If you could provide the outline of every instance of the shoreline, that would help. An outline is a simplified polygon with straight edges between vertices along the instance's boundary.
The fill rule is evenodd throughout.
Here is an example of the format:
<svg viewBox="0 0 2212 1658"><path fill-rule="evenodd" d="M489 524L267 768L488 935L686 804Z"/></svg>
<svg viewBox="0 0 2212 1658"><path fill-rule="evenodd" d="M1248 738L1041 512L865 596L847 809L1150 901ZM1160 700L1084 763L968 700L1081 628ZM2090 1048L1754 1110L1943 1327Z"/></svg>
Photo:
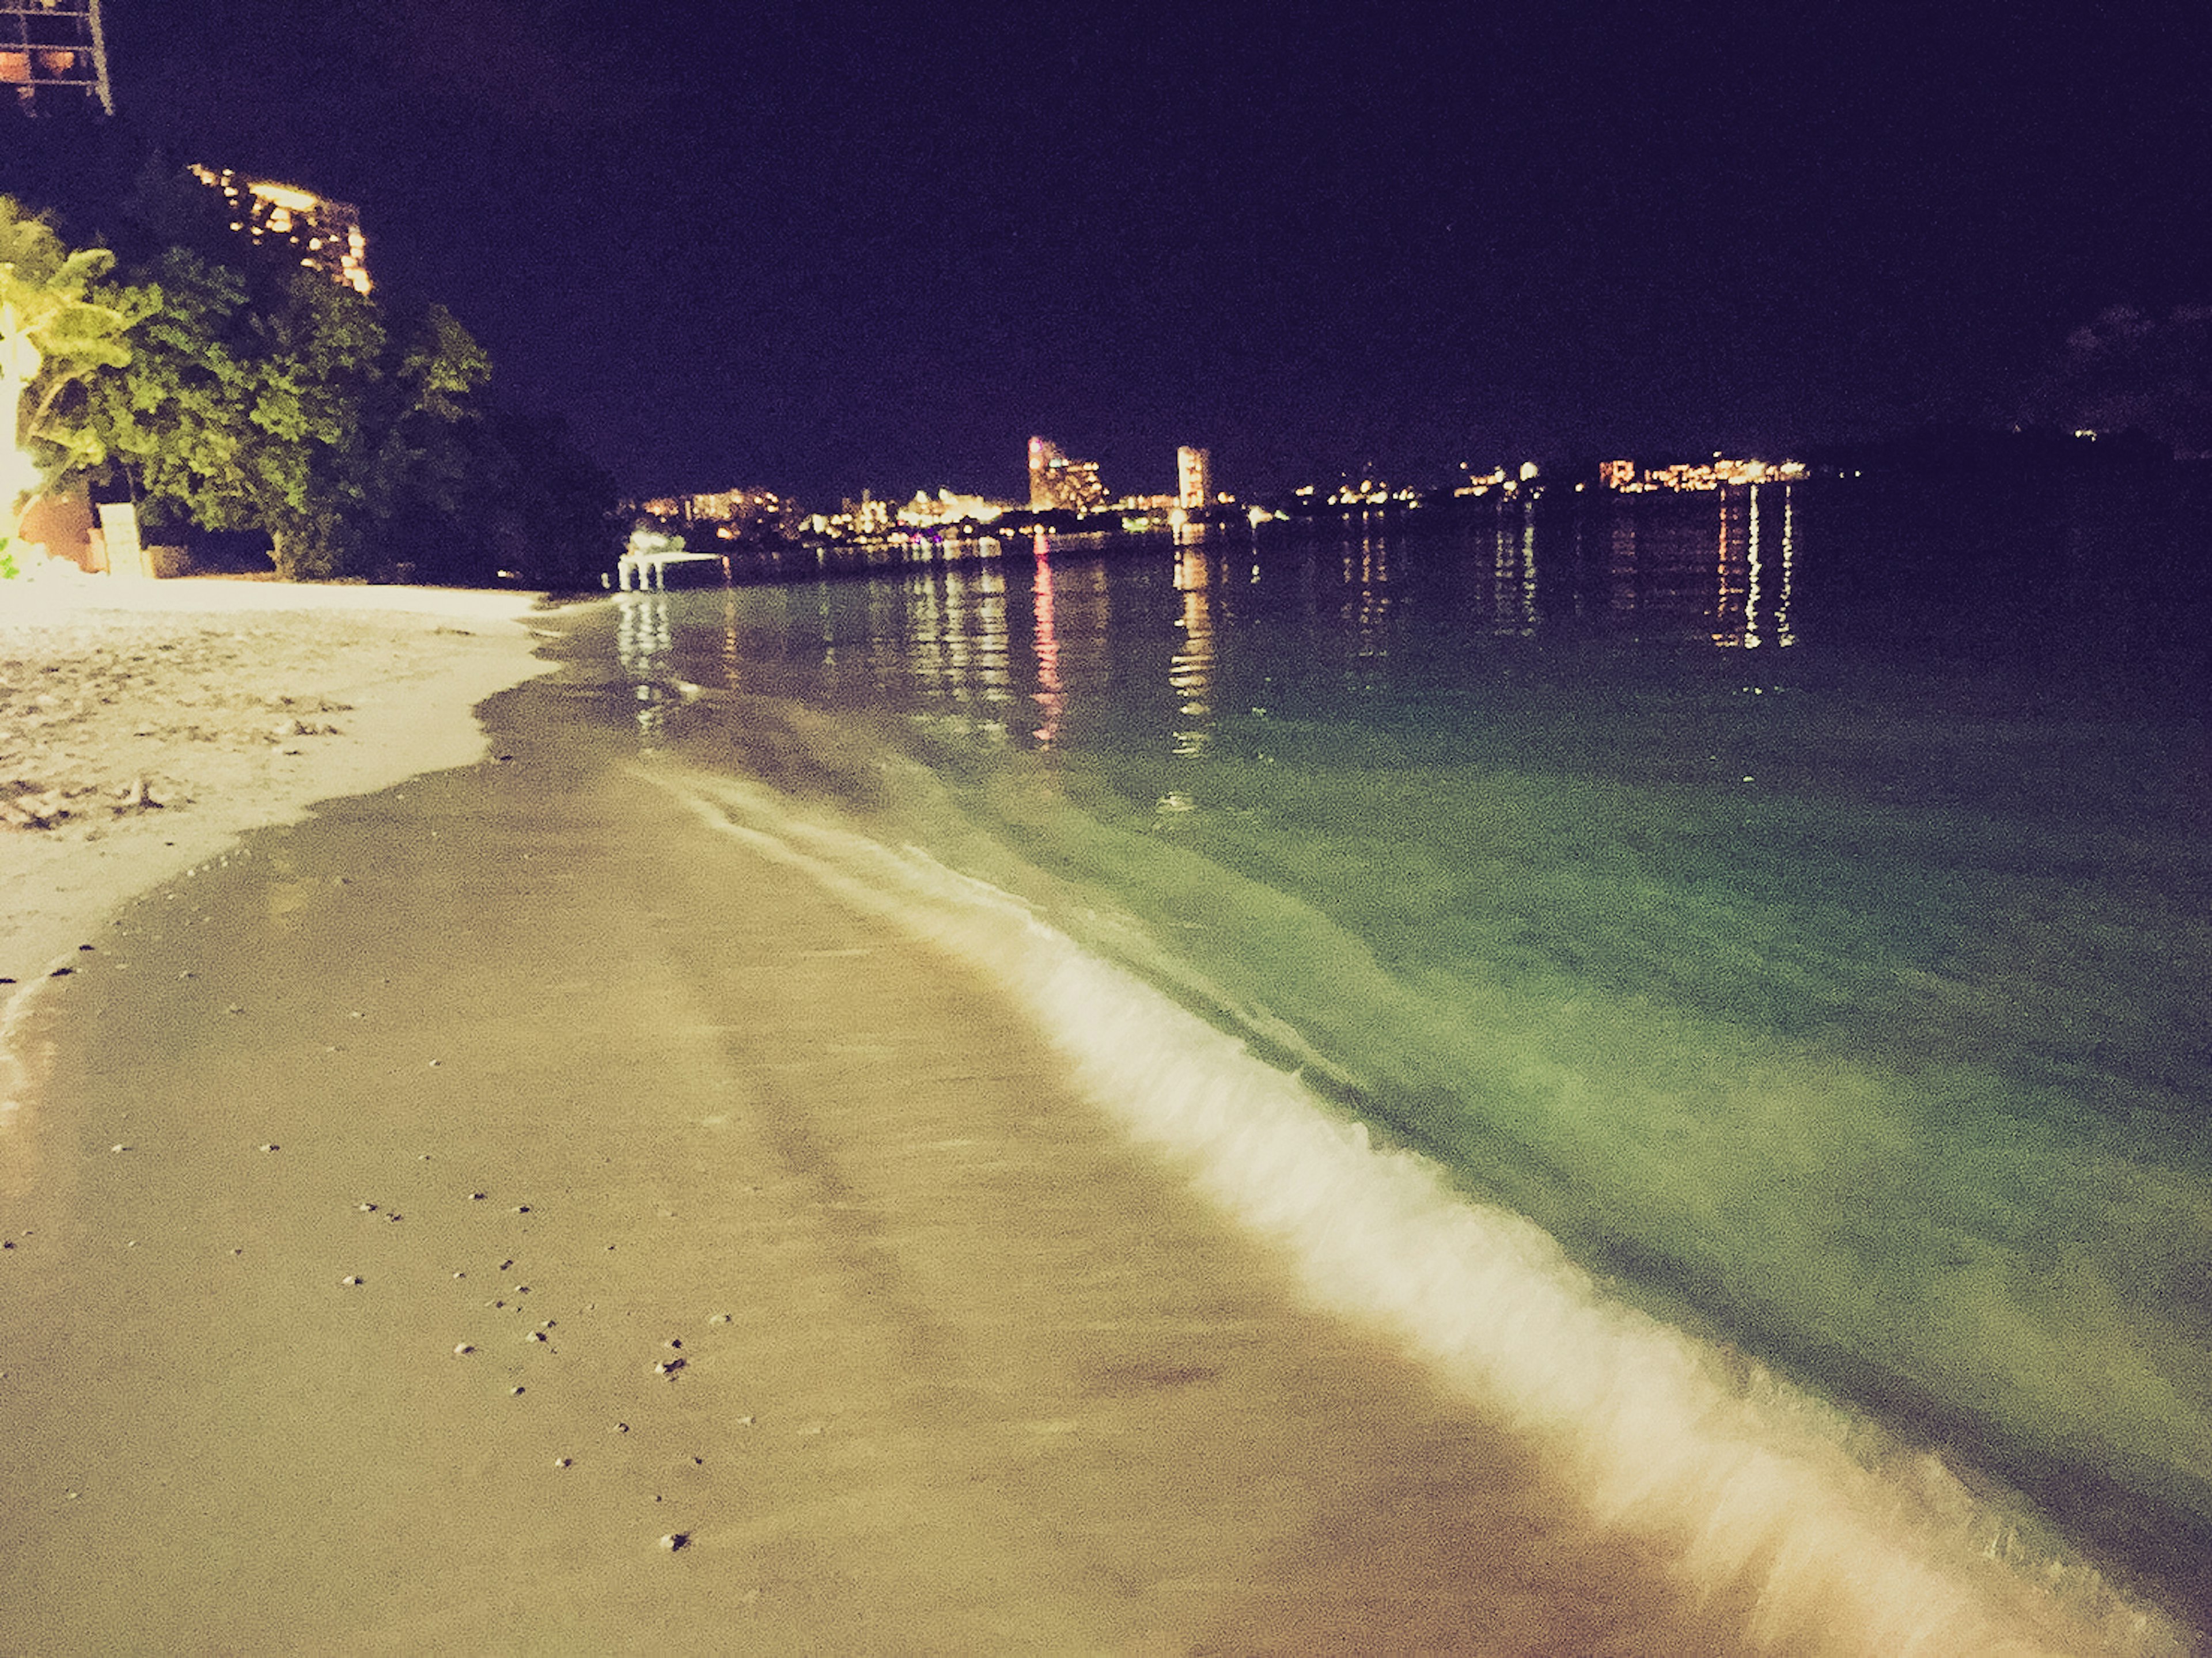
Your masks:
<svg viewBox="0 0 2212 1658"><path fill-rule="evenodd" d="M133 896L222 851L252 828L298 821L318 802L376 790L422 772L465 762L483 754L485 738L472 709L486 696L553 667L532 653L550 634L527 623L542 601L533 593L416 587L326 586L209 579L160 581L57 578L0 585L0 1019L21 991L94 934L106 916Z"/></svg>
<svg viewBox="0 0 2212 1658"><path fill-rule="evenodd" d="M1275 1253L1238 1230L1083 1097L1048 1044L955 959L842 906L809 878L701 826L544 688L526 685L486 708L507 764L464 766L341 801L140 898L29 1023L49 1061L1 1196L0 1400L21 1431L0 1448L0 1481L21 1498L0 1525L0 1622L50 1631L59 1649L296 1644L399 1650L511 1643L852 1651L1423 1649L1743 1650L1749 1606L1697 1603L1635 1540L1589 1531L1543 1458L1382 1342L1306 1305Z"/></svg>
<svg viewBox="0 0 2212 1658"><path fill-rule="evenodd" d="M354 700L343 734L271 742L265 704L216 700L234 741L209 741L204 824L289 811L146 878L65 976L21 986L0 1028L30 1058L0 1122L0 1400L28 1431L0 1461L24 1513L0 1527L0 1620L82 1631L87 1645L156 1640L105 1591L121 1570L203 1644L286 1639L407 1649L503 1638L746 1639L801 1649L1313 1649L1745 1650L1776 1631L1741 1581L1701 1600L1638 1529L1593 1522L1559 1460L1359 1320L1318 1312L1289 1260L1140 1144L990 977L684 807L633 759L634 732L580 714L595 669L453 708L460 671L528 680L526 623L502 639L362 608L345 614L358 654L283 665L305 687L380 662L384 677L296 695ZM234 671L236 646L270 643L228 611L165 653L185 676ZM125 817L109 853L179 853L163 808ZM90 762L112 704L92 696L50 748ZM337 775L345 743L359 775L399 766L391 787L293 799ZM365 1576L316 1612L286 1585ZM83 859L109 835L48 844ZM436 741L453 763L409 768Z"/></svg>

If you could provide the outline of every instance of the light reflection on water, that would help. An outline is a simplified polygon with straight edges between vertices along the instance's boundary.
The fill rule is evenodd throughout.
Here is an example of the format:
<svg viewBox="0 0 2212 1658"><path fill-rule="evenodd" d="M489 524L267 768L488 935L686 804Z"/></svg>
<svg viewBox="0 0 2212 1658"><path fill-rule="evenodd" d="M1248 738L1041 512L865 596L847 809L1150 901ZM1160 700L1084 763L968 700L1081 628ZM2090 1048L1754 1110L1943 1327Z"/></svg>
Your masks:
<svg viewBox="0 0 2212 1658"><path fill-rule="evenodd" d="M1511 501L1452 536L1344 532L1156 537L1109 558L1040 538L1015 572L1001 560L730 595L625 595L620 652L642 693L708 653L750 690L917 716L973 744L946 786L1007 859L973 872L1017 889L1040 859L1090 907L1154 926L1226 1000L1261 1010L1361 1084L1363 1106L1598 1264L1836 1386L1911 1402L1917 1429L1989 1457L2064 1511L2070 1501L2161 1570L2155 1530L2212 1529L2212 1325L2191 1276L2212 1261L2212 1181L2202 1130L2212 1105L2200 1005L2212 978L2212 890L2188 768L2212 751L2173 709L2204 689L2188 668L2194 612L2142 586L2179 565L2107 529L1991 518L1980 544L2033 562L1977 568L1964 512L1841 523L1793 485L1656 504L1601 503L1564 518Z"/></svg>
<svg viewBox="0 0 2212 1658"><path fill-rule="evenodd" d="M1183 645L1171 658L1169 673L1170 689L1178 699L1175 709L1180 721L1188 721L1175 731L1174 753L1188 756L1204 754L1210 737L1206 723L1212 713L1208 702L1214 665L1214 644L1209 591L1215 571L1205 556L1195 550L1185 550L1177 557L1175 584L1183 595L1182 610L1178 621Z"/></svg>
<svg viewBox="0 0 2212 1658"><path fill-rule="evenodd" d="M670 681L673 636L670 597L665 592L623 592L615 600L617 620L617 650L618 661L632 681L635 721L641 735L649 738L659 732L674 691Z"/></svg>

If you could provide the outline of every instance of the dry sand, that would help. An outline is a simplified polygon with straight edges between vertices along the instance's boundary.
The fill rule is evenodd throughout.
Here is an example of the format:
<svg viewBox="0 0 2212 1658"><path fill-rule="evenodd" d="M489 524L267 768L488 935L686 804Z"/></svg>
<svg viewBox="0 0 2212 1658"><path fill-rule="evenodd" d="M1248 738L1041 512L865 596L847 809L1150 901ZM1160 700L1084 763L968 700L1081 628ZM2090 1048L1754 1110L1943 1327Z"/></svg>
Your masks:
<svg viewBox="0 0 2212 1658"><path fill-rule="evenodd" d="M1122 1142L1041 1042L966 972L690 819L607 737L565 719L562 682L534 683L486 704L493 750L464 711L532 670L511 595L398 615L397 591L295 610L221 594L207 611L0 616L8 774L85 805L49 829L0 829L0 970L25 981L5 1032L20 1059L0 1141L0 1650L30 1653L495 1650L746 1652L1727 1652L1747 1607L1690 1607L1633 1549L1589 1535L1536 1458L1374 1340L1301 1306L1285 1269Z"/></svg>

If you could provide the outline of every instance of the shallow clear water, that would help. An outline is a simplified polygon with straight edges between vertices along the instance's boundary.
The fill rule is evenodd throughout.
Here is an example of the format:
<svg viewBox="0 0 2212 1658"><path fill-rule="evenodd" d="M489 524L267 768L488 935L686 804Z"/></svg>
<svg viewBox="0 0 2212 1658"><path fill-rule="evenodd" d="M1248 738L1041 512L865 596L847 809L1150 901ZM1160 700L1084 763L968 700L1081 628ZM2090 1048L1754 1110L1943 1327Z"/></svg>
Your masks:
<svg viewBox="0 0 2212 1658"><path fill-rule="evenodd" d="M623 597L617 645L645 743L774 786L746 810L809 820L1019 903L1020 914L1161 993L1375 1133L1434 1158L1470 1205L1533 1220L1607 1297L1846 1410L1839 1440L1881 1436L1886 1457L1933 1456L2013 1528L2040 1526L1988 1480L2027 1492L2064 1533L2022 1548L2041 1564L2079 1544L2201 1625L2212 1598L2212 843L2208 843L2204 540L2187 502L2153 486L1877 491L1830 483L1629 503L1488 504L1445 531L1376 525L1093 544L991 543L878 579Z"/></svg>

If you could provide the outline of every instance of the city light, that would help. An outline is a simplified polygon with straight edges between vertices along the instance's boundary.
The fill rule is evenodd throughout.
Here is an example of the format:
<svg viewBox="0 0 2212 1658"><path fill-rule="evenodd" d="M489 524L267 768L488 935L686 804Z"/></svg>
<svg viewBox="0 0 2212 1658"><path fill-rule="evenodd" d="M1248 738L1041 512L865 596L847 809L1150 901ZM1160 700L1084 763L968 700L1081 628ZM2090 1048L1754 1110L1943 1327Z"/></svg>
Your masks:
<svg viewBox="0 0 2212 1658"><path fill-rule="evenodd" d="M257 245L271 240L285 243L299 252L301 264L366 295L373 288L366 262L366 239L355 206L319 196L298 186L270 180L242 179L230 169L216 170L194 162L188 170L198 181L222 194L231 210L230 229L246 235Z"/></svg>

